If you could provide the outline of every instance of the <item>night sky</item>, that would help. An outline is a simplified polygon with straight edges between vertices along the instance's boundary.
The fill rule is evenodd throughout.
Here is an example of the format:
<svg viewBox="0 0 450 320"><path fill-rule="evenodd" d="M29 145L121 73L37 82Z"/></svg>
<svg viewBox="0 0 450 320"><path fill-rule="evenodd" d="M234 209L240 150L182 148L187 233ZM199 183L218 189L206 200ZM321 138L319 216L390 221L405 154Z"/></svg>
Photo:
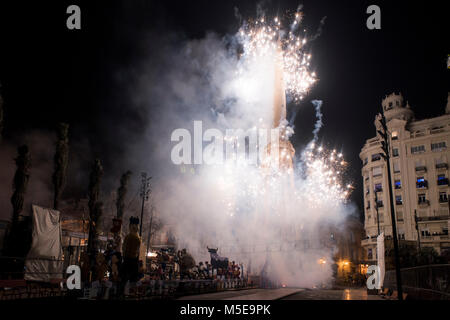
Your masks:
<svg viewBox="0 0 450 320"><path fill-rule="evenodd" d="M301 104L295 123L294 146L300 147L310 140L315 119L310 100L317 99L323 100L324 126L319 137L327 146L341 150L350 163L349 176L357 186L352 199L362 208L362 197L359 152L365 140L375 135L373 124L375 114L380 111L381 99L392 92L402 92L419 119L443 114L446 105L450 71L446 65L449 48L449 22L443 1L414 2L410 1L203 1L65 1L18 1L2 0L0 6L0 78L2 94L5 101L5 121L4 140L13 142L17 135L35 129L52 130L57 122L64 121L71 124L71 141L89 141L94 156L101 155L104 160L106 170L122 151L122 143L128 142L111 138L111 132L128 122L133 123L137 138L144 128L139 125L140 115L127 111L128 93L116 76L118 70L138 68L137 62L143 59L148 50L157 51L159 46L148 48L148 34L176 34L185 39L202 39L208 31L223 35L236 33L240 25L235 15L235 6L244 18L256 16L256 3L262 3L268 15L281 15L288 10L294 12L299 4L303 4L304 20L302 25L314 34L323 16L327 17L320 36L311 45L312 63L320 80ZM69 32L66 27L66 7L71 4L79 4L82 12L82 30ZM366 7L375 3L381 7L381 30L367 30L366 25Z"/></svg>

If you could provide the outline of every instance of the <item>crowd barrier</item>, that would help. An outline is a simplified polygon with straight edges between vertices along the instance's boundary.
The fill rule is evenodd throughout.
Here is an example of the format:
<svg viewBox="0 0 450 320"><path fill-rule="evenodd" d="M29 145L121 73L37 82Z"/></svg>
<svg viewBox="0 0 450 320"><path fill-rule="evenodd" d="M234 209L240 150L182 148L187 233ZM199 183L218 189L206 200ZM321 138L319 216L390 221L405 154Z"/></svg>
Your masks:
<svg viewBox="0 0 450 320"><path fill-rule="evenodd" d="M118 291L118 285L108 281L100 282L94 282L90 285L85 286L82 291L82 295L81 299L122 299L135 299L139 300L144 299L173 299L181 296L210 293L228 290L234 290L250 288L245 280L241 279L217 280L154 280L140 281L135 284L127 284L124 289L124 294L122 297Z"/></svg>
<svg viewBox="0 0 450 320"><path fill-rule="evenodd" d="M402 284L403 290L406 293L413 299L430 300L450 300L450 264L444 264L442 265L428 265L401 269ZM384 287L393 290L397 290L395 270L390 270L386 272L384 280Z"/></svg>

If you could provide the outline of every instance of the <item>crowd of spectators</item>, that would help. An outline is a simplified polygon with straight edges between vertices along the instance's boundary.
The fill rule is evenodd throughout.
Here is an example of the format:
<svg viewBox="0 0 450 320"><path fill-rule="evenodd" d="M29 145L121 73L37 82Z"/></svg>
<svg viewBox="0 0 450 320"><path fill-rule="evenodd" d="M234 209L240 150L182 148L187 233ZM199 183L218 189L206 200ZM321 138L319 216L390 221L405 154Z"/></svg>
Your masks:
<svg viewBox="0 0 450 320"><path fill-rule="evenodd" d="M165 280L221 280L240 279L243 275L242 271L243 267L232 261L228 263L228 268L214 268L209 261L201 261L196 263L186 249L185 249L175 252L177 253L167 250L162 250L156 253L155 256L151 257L147 266L147 273L150 279Z"/></svg>

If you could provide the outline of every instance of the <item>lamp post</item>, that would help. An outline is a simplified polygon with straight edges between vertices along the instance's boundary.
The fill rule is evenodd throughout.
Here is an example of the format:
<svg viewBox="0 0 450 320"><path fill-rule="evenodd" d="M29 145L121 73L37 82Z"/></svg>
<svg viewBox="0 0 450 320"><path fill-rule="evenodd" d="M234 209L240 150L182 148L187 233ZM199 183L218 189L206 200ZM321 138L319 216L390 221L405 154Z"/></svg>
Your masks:
<svg viewBox="0 0 450 320"><path fill-rule="evenodd" d="M151 214L149 228L147 243L147 252L149 252L150 248L151 239L152 233L152 225L154 212L154 208L152 205L151 210Z"/></svg>
<svg viewBox="0 0 450 320"><path fill-rule="evenodd" d="M377 192L375 189L375 206L377 217L377 231L378 231L377 235L380 235L380 229L379 218L378 203Z"/></svg>
<svg viewBox="0 0 450 320"><path fill-rule="evenodd" d="M384 110L379 116L379 120L382 130L377 130L377 131L382 139L381 141L383 153L380 154L384 159L386 163L388 176L388 184L389 190L390 206L392 226L392 233L394 248L397 286L398 298L399 300L403 300L402 284L400 266L399 251L397 234L396 221L394 207L393 197L391 176L390 161L390 148L388 132L385 115L384 117Z"/></svg>
<svg viewBox="0 0 450 320"><path fill-rule="evenodd" d="M419 252L421 250L420 241L420 232L418 224L418 220L417 211L415 208L414 212L415 226L417 232L418 240L418 248Z"/></svg>

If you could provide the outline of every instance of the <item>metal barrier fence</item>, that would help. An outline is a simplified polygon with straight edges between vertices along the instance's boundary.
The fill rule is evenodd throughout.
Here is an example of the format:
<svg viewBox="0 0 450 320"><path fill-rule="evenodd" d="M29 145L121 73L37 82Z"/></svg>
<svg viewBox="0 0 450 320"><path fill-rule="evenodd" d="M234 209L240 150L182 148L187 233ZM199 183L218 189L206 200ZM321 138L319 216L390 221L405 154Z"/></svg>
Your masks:
<svg viewBox="0 0 450 320"><path fill-rule="evenodd" d="M248 288L247 281L243 279L238 279L174 280L141 280L137 284L126 287L124 296L119 290L119 284L108 281L86 283L82 285L82 290L68 290L65 284L65 281L67 276L66 272L49 273L35 272L32 274L44 274L49 276L50 281L45 282L37 281L29 281L24 279L25 273L31 274L25 270L25 258L7 257L0 257L0 258L0 300L41 298L60 297L66 297L86 299L112 299L116 298L135 299L150 299L175 298L179 296L215 292L226 290L230 290ZM46 259L41 260L64 262L62 260Z"/></svg>
<svg viewBox="0 0 450 320"><path fill-rule="evenodd" d="M21 257L14 257L0 256L0 300L10 300L21 299L40 298L63 297L65 293L61 283L65 274L61 267L61 272L34 272L26 271L25 264L25 258ZM50 280L45 282L41 281L29 281L24 279L25 274L32 275L45 275ZM32 260L39 260L56 262L60 262L62 267L63 260L41 258Z"/></svg>
<svg viewBox="0 0 450 320"><path fill-rule="evenodd" d="M81 299L133 299L137 300L156 299L173 299L181 296L210 293L228 290L245 289L250 288L245 280L239 279L232 279L228 280L150 280L139 282L135 284L124 287L124 295L118 291L118 284L114 284L109 281L100 282L94 282L90 285L83 288Z"/></svg>
<svg viewBox="0 0 450 320"><path fill-rule="evenodd" d="M421 266L401 269L402 283L404 291L413 297L419 299L437 299L450 300L450 264L444 264L442 265L435 265ZM395 270L390 270L386 272L384 282L384 287L391 289L396 290L396 279Z"/></svg>

